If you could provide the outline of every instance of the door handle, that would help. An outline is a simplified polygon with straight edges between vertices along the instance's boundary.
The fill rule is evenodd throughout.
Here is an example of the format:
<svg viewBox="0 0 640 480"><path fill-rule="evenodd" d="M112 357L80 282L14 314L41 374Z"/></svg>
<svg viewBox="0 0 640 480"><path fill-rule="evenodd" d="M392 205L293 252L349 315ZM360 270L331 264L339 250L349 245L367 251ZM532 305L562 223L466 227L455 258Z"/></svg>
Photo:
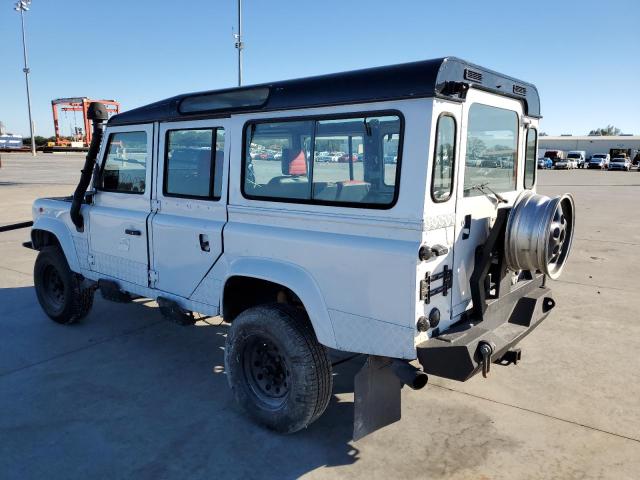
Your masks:
<svg viewBox="0 0 640 480"><path fill-rule="evenodd" d="M209 242L208 235L204 234L199 234L199 237L200 247L202 251L209 252L210 250L210 246Z"/></svg>
<svg viewBox="0 0 640 480"><path fill-rule="evenodd" d="M140 230L130 229L125 229L125 234L135 236L141 236L141 232Z"/></svg>
<svg viewBox="0 0 640 480"><path fill-rule="evenodd" d="M469 238L470 234L471 224L471 215L469 214L464 217L464 221L462 233L462 239L464 240L468 238Z"/></svg>

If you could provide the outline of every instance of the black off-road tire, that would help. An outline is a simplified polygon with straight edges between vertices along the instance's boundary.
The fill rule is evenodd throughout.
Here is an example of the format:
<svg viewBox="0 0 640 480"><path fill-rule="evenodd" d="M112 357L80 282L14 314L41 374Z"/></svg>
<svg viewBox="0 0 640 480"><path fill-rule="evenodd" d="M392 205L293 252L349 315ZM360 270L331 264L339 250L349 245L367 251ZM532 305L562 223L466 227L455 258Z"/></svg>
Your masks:
<svg viewBox="0 0 640 480"><path fill-rule="evenodd" d="M55 322L67 325L75 323L85 317L92 308L95 288L81 288L81 276L71 271L62 250L56 246L46 246L39 252L34 267L34 284L38 300L45 313Z"/></svg>
<svg viewBox="0 0 640 480"><path fill-rule="evenodd" d="M228 382L237 401L254 420L270 429L283 433L293 433L306 427L320 417L328 405L332 392L332 368L326 349L318 341L308 318L304 312L291 306L279 304L269 304L248 309L239 315L233 322L227 337L225 352L225 366Z"/></svg>

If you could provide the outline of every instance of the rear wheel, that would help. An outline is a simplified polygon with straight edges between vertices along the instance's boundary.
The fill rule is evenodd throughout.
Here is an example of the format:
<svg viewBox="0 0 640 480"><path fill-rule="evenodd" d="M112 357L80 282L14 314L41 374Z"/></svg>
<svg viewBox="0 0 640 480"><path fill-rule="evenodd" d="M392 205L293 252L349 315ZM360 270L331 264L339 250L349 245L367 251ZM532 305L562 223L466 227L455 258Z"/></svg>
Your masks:
<svg viewBox="0 0 640 480"><path fill-rule="evenodd" d="M226 341L225 358L225 367L229 384L237 401L250 416L260 424L282 433L293 433L306 427L320 416L328 405L332 391L332 380L331 365L326 350L317 340L309 320L303 311L286 305L273 304L251 308L243 312L233 321Z"/></svg>
<svg viewBox="0 0 640 480"><path fill-rule="evenodd" d="M64 255L60 248L56 246L47 246L40 251L37 257L34 268L34 284L38 300L45 313L54 321L61 324L72 324L86 316L89 312L93 303L94 288L81 288L81 280L79 276L71 271Z"/></svg>

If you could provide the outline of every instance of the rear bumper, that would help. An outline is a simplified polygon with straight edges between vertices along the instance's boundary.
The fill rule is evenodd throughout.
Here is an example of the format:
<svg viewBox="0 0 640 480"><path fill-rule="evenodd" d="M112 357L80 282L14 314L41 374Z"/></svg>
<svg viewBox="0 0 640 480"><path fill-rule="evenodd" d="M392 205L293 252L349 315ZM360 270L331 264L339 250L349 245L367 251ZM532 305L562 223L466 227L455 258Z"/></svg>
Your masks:
<svg viewBox="0 0 640 480"><path fill-rule="evenodd" d="M491 362L499 361L505 354L544 320L555 305L550 289L543 285L543 276L539 276L525 285L495 300L488 304L484 322L477 323L471 318L463 320L441 334L417 345L417 357L426 373L460 381L465 381L480 371L481 365L480 344L487 343L492 347Z"/></svg>

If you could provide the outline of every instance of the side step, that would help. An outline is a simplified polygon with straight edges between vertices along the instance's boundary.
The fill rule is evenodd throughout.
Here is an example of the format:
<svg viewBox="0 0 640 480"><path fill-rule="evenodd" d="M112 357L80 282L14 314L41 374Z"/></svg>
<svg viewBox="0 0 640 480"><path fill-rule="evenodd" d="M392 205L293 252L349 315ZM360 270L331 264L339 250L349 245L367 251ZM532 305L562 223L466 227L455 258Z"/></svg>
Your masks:
<svg viewBox="0 0 640 480"><path fill-rule="evenodd" d="M194 325L196 322L193 312L184 309L174 301L163 297L158 297L157 301L161 314L168 320L182 326L187 326Z"/></svg>
<svg viewBox="0 0 640 480"><path fill-rule="evenodd" d="M122 290L117 282L111 280L101 279L98 282L98 287L100 290L103 298L106 300L119 303L128 303L132 301L132 297L129 293Z"/></svg>

